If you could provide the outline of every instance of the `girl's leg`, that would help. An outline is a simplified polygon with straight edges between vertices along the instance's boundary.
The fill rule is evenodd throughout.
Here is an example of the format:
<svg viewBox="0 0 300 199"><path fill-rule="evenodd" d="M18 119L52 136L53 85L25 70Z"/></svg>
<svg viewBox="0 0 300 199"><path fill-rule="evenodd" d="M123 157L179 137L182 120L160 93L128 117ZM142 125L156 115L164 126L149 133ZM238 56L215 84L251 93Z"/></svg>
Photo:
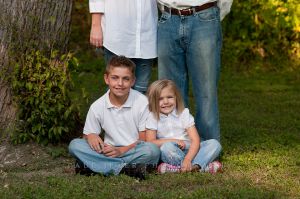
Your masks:
<svg viewBox="0 0 300 199"><path fill-rule="evenodd" d="M220 144L217 140L213 139L212 139L205 141L201 142L199 151L192 162L193 165L197 164L198 165L201 167L201 170L204 170L207 165L216 159L219 155L222 149Z"/></svg>
<svg viewBox="0 0 300 199"><path fill-rule="evenodd" d="M175 142L167 142L162 145L161 145L160 149L161 153L161 160L166 163L173 165L180 166L185 156L185 154L178 146Z"/></svg>

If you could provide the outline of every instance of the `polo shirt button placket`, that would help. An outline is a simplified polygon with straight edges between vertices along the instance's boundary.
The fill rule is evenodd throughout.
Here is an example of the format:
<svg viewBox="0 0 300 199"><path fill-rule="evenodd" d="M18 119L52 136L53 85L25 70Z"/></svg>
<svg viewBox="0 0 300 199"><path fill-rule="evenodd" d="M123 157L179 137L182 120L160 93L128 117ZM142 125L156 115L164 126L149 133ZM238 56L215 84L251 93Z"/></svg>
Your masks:
<svg viewBox="0 0 300 199"><path fill-rule="evenodd" d="M117 124L121 124L122 122L121 118L120 120L121 114L122 109L120 108L115 108L114 110L115 114L114 115L116 119Z"/></svg>

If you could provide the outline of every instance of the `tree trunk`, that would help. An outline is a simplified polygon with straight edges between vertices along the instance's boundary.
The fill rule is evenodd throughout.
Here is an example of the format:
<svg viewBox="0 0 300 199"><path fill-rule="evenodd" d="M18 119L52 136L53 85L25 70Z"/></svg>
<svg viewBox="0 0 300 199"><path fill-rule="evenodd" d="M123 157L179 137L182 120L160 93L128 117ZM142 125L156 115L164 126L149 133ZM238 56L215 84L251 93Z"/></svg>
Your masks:
<svg viewBox="0 0 300 199"><path fill-rule="evenodd" d="M16 118L16 106L14 106L12 99L12 93L9 83L6 78L11 70L13 70L12 59L29 50L40 50L44 52L50 52L53 48L64 52L67 46L70 32L71 13L73 1L71 0L0 0L0 135Z"/></svg>

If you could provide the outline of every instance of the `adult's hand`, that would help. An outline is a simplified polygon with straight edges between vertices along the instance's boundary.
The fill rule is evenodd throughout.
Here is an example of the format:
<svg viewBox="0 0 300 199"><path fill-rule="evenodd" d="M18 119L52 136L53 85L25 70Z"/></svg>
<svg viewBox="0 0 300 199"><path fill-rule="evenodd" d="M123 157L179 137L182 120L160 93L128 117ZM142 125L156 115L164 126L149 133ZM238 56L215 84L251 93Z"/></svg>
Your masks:
<svg viewBox="0 0 300 199"><path fill-rule="evenodd" d="M90 41L91 45L95 46L95 47L99 48L103 46L103 33L101 25L101 21L102 15L101 13L93 13L92 16L92 20L90 36Z"/></svg>

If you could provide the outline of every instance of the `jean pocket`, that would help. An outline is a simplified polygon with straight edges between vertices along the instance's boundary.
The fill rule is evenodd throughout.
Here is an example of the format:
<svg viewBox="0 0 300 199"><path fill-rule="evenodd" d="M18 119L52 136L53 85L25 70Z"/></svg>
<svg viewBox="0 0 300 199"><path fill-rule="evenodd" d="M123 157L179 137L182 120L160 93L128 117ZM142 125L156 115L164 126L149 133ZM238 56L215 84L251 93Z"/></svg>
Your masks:
<svg viewBox="0 0 300 199"><path fill-rule="evenodd" d="M202 11L199 11L199 12L195 14L201 22L202 21L213 21L219 19L219 11L218 7L211 7L213 8L209 8Z"/></svg>
<svg viewBox="0 0 300 199"><path fill-rule="evenodd" d="M169 19L171 15L167 13L162 13L162 14L159 19L158 22L159 24L163 24L164 23Z"/></svg>

